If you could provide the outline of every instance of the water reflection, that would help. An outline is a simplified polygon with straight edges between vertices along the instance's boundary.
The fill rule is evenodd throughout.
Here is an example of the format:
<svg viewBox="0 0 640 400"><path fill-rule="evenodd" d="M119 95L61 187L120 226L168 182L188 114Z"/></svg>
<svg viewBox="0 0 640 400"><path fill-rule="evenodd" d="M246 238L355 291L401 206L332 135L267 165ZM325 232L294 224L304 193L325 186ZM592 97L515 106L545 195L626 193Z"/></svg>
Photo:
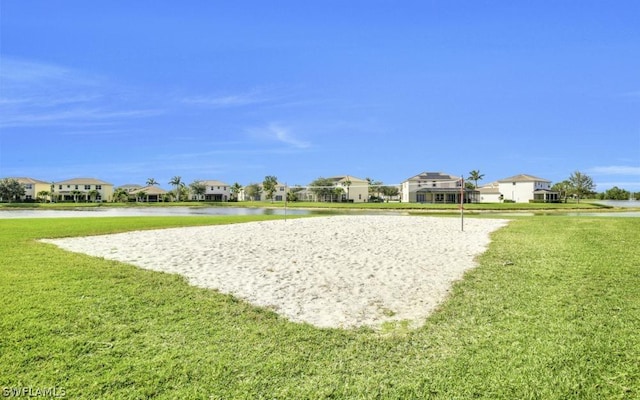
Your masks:
<svg viewBox="0 0 640 400"><path fill-rule="evenodd" d="M187 216L242 215L307 215L313 213L309 210L297 209L246 208L242 207L188 207L128 208L101 208L66 210L43 210L39 209L29 210L0 210L0 219L27 218L62 218L85 217L109 217L132 216Z"/></svg>

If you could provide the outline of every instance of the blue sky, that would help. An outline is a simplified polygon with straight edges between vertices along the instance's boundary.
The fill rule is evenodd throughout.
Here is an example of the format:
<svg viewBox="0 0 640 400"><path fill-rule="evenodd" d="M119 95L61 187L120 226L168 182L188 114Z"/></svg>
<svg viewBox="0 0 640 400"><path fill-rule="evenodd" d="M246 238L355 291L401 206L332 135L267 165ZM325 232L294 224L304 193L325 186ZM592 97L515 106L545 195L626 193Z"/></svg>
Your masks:
<svg viewBox="0 0 640 400"><path fill-rule="evenodd" d="M319 177L350 175L395 184L426 170L467 176L472 169L485 174L481 184L524 172L558 182L577 170L592 176L600 192L614 186L640 192L640 1L617 0L491 1L476 0L368 1L331 0L287 1L141 1L3 0L0 6L0 176L27 176L48 181L91 176L119 185L155 179L166 188L171 177L179 175L185 183L209 178L246 185L272 175L289 184L306 184Z"/></svg>

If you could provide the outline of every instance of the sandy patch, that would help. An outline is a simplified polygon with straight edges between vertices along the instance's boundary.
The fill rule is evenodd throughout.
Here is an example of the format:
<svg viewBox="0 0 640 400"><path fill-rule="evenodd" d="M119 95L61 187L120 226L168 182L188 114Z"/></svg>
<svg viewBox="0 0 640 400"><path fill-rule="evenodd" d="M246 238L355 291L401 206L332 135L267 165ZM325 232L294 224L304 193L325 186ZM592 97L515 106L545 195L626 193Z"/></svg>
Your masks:
<svg viewBox="0 0 640 400"><path fill-rule="evenodd" d="M258 306L270 307L292 321L309 323L319 327L333 327L378 326L387 321L409 320L417 327L445 298L453 281L460 279L465 271L475 266L474 258L487 248L490 233L506 224L507 220L489 219L466 219L464 233L460 229L460 219L454 218L407 216L333 216L286 220L280 220L216 226L194 227L141 231L99 236L42 240L67 250L124 262L147 269L182 274L191 284L232 294Z"/></svg>

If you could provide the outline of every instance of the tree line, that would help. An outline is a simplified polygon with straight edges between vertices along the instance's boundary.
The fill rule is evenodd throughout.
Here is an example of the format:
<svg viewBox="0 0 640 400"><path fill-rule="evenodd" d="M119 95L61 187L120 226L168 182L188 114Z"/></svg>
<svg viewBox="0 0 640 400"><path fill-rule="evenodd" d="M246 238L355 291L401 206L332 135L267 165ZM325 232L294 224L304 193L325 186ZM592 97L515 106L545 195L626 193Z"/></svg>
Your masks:
<svg viewBox="0 0 640 400"><path fill-rule="evenodd" d="M568 198L581 199L588 198L602 200L627 200L632 198L640 199L640 192L631 192L616 186L603 192L597 193L595 185L591 177L579 171L575 171L567 179L552 185L551 190L559 193L562 201L566 202ZM309 184L306 188L315 195L317 200L334 202L348 200L352 182L348 180L344 181L341 186L336 185L335 179L320 177ZM245 198L259 200L264 192L266 199L273 200L279 186L277 177L272 175L266 175L262 183L252 183L244 187L237 182L230 186L231 197L228 201L238 201L239 193L244 189ZM174 188L164 200L169 201L184 201L189 200L189 195L195 195L198 199L202 199L206 193L206 186L203 181L196 180L187 185L180 176L174 176L168 183ZM23 185L13 178L5 178L0 180L0 201L8 202L19 201L25 196L26 191ZM376 181L370 178L366 178L369 189L369 201L382 201L399 195L399 188L395 186L385 185L380 181ZM478 184L485 176L478 170L472 170L466 180L465 186L470 189L478 189ZM88 192L76 191L71 192L75 202L82 200L91 201L99 195L99 191L93 190ZM286 201L300 201L299 195L306 187L295 185L288 188ZM124 202L129 201L130 194L121 187L114 191L113 202ZM43 201L48 197L52 199L55 193L53 184L50 191L41 191L36 194L38 201ZM160 185L154 178L150 178L145 182L149 186ZM146 194L140 192L135 200L143 200Z"/></svg>

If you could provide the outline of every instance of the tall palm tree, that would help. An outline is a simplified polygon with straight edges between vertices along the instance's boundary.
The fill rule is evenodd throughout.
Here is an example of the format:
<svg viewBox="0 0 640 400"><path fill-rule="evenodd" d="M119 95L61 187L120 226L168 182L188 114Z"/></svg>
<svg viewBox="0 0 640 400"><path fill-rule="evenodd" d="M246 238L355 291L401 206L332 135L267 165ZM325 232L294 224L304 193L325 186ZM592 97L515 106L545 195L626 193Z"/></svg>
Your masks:
<svg viewBox="0 0 640 400"><path fill-rule="evenodd" d="M180 189L183 184L183 183L180 176L174 176L169 182L169 184L174 186L175 187L176 195L176 201L179 201L180 197Z"/></svg>
<svg viewBox="0 0 640 400"><path fill-rule="evenodd" d="M470 180L474 181L475 185L476 190L478 186L478 181L483 179L484 175L485 174L481 174L479 170L472 170L469 174L471 175L467 178Z"/></svg>
<svg viewBox="0 0 640 400"><path fill-rule="evenodd" d="M242 190L242 186L237 182L235 182L230 188L230 190L232 194L234 199L237 201L239 196L240 191Z"/></svg>
<svg viewBox="0 0 640 400"><path fill-rule="evenodd" d="M148 178L146 182L146 185L150 186L159 185L159 183L153 178Z"/></svg>

